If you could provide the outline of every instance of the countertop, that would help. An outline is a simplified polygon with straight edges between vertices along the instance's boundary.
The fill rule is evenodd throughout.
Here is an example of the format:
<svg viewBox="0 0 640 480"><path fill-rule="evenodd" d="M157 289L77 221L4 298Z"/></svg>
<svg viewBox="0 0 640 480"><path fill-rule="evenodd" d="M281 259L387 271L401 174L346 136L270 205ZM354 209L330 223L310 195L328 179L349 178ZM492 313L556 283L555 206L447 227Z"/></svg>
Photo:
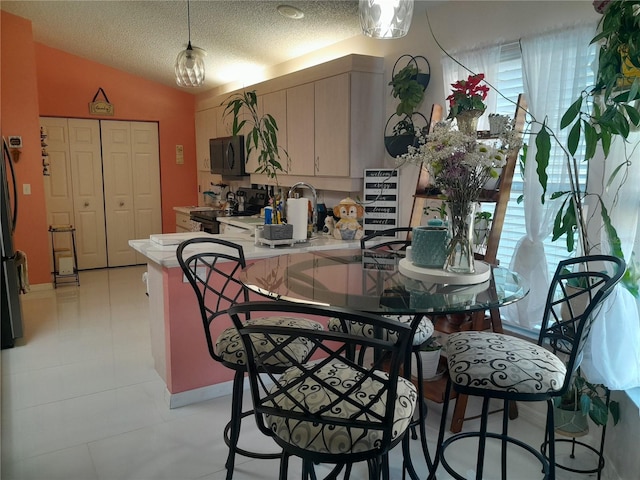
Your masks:
<svg viewBox="0 0 640 480"><path fill-rule="evenodd" d="M241 228L247 229L253 231L255 226L264 224L264 218L256 216L235 217L231 216L216 217L219 222L224 223Z"/></svg>
<svg viewBox="0 0 640 480"><path fill-rule="evenodd" d="M280 246L273 248L267 245L255 245L254 238L246 235L239 235L211 234L203 232L186 232L180 233L153 235L150 239L130 240L128 245L151 261L167 268L179 267L176 255L177 244L189 238L202 237L210 237L219 238L242 245L246 261L297 252L352 248L360 248L360 240L338 240L328 235L321 234L305 242L296 244L292 246ZM199 247L193 247L194 251Z"/></svg>
<svg viewBox="0 0 640 480"><path fill-rule="evenodd" d="M212 210L213 208L209 206L176 206L178 207L173 207L174 211L182 213L189 214L193 211Z"/></svg>

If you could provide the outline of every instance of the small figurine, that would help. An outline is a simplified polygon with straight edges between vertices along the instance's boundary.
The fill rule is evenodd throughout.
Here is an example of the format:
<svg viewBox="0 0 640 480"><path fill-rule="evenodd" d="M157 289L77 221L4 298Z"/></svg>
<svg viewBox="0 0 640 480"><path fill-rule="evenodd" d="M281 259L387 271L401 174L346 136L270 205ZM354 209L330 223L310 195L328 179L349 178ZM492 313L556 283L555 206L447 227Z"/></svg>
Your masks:
<svg viewBox="0 0 640 480"><path fill-rule="evenodd" d="M344 240L358 240L363 237L364 233L363 226L357 221L364 216L364 208L349 197L340 201L340 203L333 208L334 216L341 219L335 225L333 232L334 238Z"/></svg>
<svg viewBox="0 0 640 480"><path fill-rule="evenodd" d="M327 234L332 235L335 227L335 222L333 217L331 216L327 216L324 221L323 233Z"/></svg>

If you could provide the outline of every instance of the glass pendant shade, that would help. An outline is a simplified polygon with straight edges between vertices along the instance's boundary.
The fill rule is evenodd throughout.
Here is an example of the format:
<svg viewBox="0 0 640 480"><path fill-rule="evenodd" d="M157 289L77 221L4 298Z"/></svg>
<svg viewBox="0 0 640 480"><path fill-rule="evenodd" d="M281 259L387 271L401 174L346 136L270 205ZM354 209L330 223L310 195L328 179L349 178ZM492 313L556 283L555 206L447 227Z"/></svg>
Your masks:
<svg viewBox="0 0 640 480"><path fill-rule="evenodd" d="M190 41L187 48L179 53L176 59L175 68L176 82L178 86L185 87L198 87L204 84L205 76L204 51L198 48L192 48Z"/></svg>
<svg viewBox="0 0 640 480"><path fill-rule="evenodd" d="M359 8L361 27L364 35L374 38L386 39L399 38L403 37L408 33L411 23L414 4L414 0L359 0Z"/></svg>

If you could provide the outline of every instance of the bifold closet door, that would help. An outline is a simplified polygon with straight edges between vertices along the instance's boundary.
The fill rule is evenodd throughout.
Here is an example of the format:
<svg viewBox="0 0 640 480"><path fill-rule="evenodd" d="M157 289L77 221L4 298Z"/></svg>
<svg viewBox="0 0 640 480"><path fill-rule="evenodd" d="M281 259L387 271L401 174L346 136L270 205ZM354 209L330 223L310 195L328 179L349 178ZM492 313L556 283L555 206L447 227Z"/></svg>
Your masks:
<svg viewBox="0 0 640 480"><path fill-rule="evenodd" d="M78 268L82 270L107 266L101 154L99 120L90 120L41 117L40 122L47 132L47 150L49 155L50 173L44 180L48 224L73 224L76 229L76 247L78 258ZM56 249L71 249L70 235L58 235L56 239Z"/></svg>
<svg viewBox="0 0 640 480"><path fill-rule="evenodd" d="M108 261L109 267L146 263L128 244L129 239L147 238L154 233L161 233L161 216L158 135L157 123L148 122L103 121L101 123L105 208Z"/></svg>

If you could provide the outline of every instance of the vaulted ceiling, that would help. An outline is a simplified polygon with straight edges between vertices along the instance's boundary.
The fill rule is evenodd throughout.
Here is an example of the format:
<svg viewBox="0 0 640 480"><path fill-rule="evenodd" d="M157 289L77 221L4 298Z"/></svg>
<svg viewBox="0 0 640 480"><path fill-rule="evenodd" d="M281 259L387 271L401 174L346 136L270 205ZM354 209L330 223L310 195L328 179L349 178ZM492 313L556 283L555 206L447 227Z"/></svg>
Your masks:
<svg viewBox="0 0 640 480"><path fill-rule="evenodd" d="M190 7L192 45L205 50L206 81L204 86L185 90L195 94L214 87L231 82L248 73L257 73L264 69L360 34L357 0L310 1L268 0L191 0ZM179 52L185 48L188 40L187 1L162 1L156 0L136 1L21 1L1 0L0 5L1 10L32 20L34 41L176 88L174 64ZM278 12L278 5L288 5L298 8L305 16L300 19L287 18Z"/></svg>

